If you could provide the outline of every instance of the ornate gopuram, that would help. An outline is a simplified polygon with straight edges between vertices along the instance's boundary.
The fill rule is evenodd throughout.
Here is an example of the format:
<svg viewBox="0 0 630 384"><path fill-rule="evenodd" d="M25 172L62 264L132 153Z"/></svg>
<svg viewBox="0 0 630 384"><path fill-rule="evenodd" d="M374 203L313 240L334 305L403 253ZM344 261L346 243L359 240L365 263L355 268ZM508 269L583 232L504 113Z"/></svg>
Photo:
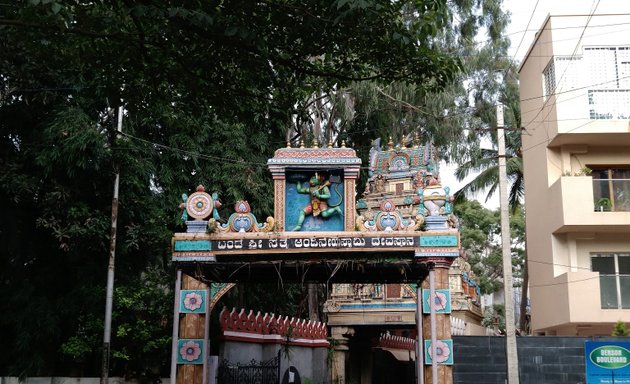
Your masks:
<svg viewBox="0 0 630 384"><path fill-rule="evenodd" d="M333 284L324 307L332 336L338 340L335 368L350 382L369 382L368 377L381 378L383 370L391 377L392 367L404 372L410 364L405 362L415 360L415 350L409 341L416 339L416 314L417 286L413 283L372 283L368 284ZM363 231L390 231L399 230L387 212L399 214L402 225L419 225L425 235L447 231L457 232L457 219L453 214L449 187L442 187L439 177L439 161L431 142L422 144L417 136L411 145L396 145L390 140L383 149L377 139L370 150L369 165L369 176L363 196L356 203L358 213L357 228ZM470 266L462 257L434 258L437 254L424 253L422 257L432 257L436 267L436 285L435 302L439 307L443 305L450 311L451 333L461 335L485 335L485 328L481 326L482 315L478 285ZM426 242L438 247L449 245L447 238L441 236L436 238L426 237ZM423 285L425 294L429 293L428 278ZM430 328L429 315L422 323ZM442 335L447 335L446 330L442 330Z"/></svg>
<svg viewBox="0 0 630 384"><path fill-rule="evenodd" d="M235 283L262 282L275 283L323 283L332 288L327 305L331 333L327 340L329 351L328 382L347 383L352 375L351 352L355 340L363 343L366 338L354 339L353 332L363 331L354 327L357 323L343 323L345 315L354 316L359 312L367 324L393 325L391 334L372 332L376 345L366 345L364 358L372 360L376 373L363 370L359 373L361 382L397 382L452 383L453 349L451 335L452 286L449 267L460 254L460 239L447 189L440 187L435 160L429 147L395 148L391 143L386 151L375 149L378 156L372 158L369 192L356 203L356 185L361 163L354 150L346 147L319 146L279 148L268 162L274 185L274 213L263 221L254 216L251 208L256 202L237 201L230 214L222 218L218 214L220 191L207 191L200 185L196 191L182 196L186 232L174 234L172 241L172 259L177 271L175 294L171 383L210 383L213 374L209 373L209 318L212 308L223 293ZM384 372L378 353L391 353L386 349L406 353L415 363L406 366L407 371ZM232 326L240 333L253 329L266 329L263 323L247 324L265 316L244 316ZM281 363L279 370L290 377L301 368L294 360ZM299 342L289 326L279 341L288 346ZM380 307L367 308L370 303L379 303ZM380 310L381 316L371 313Z"/></svg>

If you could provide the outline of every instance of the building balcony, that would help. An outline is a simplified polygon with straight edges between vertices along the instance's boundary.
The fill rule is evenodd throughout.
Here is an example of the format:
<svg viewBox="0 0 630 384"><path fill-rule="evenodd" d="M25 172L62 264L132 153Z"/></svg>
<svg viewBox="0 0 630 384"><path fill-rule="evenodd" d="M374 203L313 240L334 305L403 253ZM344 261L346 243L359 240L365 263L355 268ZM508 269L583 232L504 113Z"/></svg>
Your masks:
<svg viewBox="0 0 630 384"><path fill-rule="evenodd" d="M628 189L618 189L621 193L618 197L602 194L602 183L618 183L612 186L626 187L622 180L610 180L594 179L589 176L562 176L549 189L548 210L552 233L586 232L599 233L603 232L616 233L630 231L630 181L625 181L628 185ZM624 194L629 197L627 202L621 198Z"/></svg>
<svg viewBox="0 0 630 384"><path fill-rule="evenodd" d="M630 145L630 137L628 133L630 129L630 90L624 89L577 89L558 96L555 100L555 104L549 106L554 113L540 114L546 117L550 140L549 146L585 144L591 146L625 146Z"/></svg>
<svg viewBox="0 0 630 384"><path fill-rule="evenodd" d="M538 300L532 302L537 330L565 329L560 334L570 334L579 335L581 330L588 333L587 328L597 329L599 325L603 326L602 334L610 334L613 325L617 320L627 318L630 314L630 309L623 307L609 307L606 302L602 306L602 300L607 297L607 292L602 296L600 288L602 284L606 285L606 277L602 277L598 272L581 271L562 273L547 284L542 284L534 289L532 293ZM625 291L621 294L627 296L630 292Z"/></svg>

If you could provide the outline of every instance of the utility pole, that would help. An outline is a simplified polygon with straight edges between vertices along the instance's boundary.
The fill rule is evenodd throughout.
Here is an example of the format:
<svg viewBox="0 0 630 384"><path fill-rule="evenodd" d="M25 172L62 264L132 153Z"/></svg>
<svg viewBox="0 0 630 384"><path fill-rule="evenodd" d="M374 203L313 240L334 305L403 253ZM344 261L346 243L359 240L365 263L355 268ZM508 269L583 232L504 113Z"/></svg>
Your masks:
<svg viewBox="0 0 630 384"><path fill-rule="evenodd" d="M499 181L502 249L505 310L506 342L506 355L508 384L519 384L518 359L516 340L514 308L514 300L511 252L511 240L509 220L507 189L507 176L506 165L503 105L499 104L497 107L497 127L498 149Z"/></svg>
<svg viewBox="0 0 630 384"><path fill-rule="evenodd" d="M119 165L115 158L116 154L111 154L114 156L113 165L115 176L113 191L112 205L111 226L110 243L106 295L105 321L104 328L102 360L101 375L100 384L108 384L109 364L111 329L111 324L113 301L113 290L114 280L115 258L118 209L119 181L120 177ZM117 133L113 140L115 144L118 135L122 132L123 107L120 106L118 110Z"/></svg>

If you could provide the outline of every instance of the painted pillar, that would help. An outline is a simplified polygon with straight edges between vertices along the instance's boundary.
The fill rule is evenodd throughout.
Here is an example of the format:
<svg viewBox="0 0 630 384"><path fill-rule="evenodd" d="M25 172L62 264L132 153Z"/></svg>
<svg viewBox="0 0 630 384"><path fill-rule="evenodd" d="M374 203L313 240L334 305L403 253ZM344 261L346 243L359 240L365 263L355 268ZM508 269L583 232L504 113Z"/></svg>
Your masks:
<svg viewBox="0 0 630 384"><path fill-rule="evenodd" d="M426 261L434 263L434 279L435 289L449 289L449 268L454 258L430 258ZM440 343L440 340L451 340L451 333L450 314L444 313L437 313L436 318L435 329L436 333L435 337ZM442 384L453 384L452 365L439 364L437 367L437 383ZM432 339L430 314L423 314L423 339L428 341ZM428 384L433 382L432 365L425 365L424 370L424 383ZM429 290L429 281L425 280L422 286L423 290ZM448 351L452 357L453 350ZM449 348L453 348L451 343Z"/></svg>
<svg viewBox="0 0 630 384"><path fill-rule="evenodd" d="M273 173L274 185L274 194L275 198L274 205L274 215L276 231L281 232L285 231L285 206L284 202L285 190L285 184L286 180L284 177L284 173Z"/></svg>
<svg viewBox="0 0 630 384"><path fill-rule="evenodd" d="M353 331L352 328L335 326L337 327L331 327L331 337L335 340L333 346L333 354L331 370L331 382L339 384L343 384L346 383L346 361L348 357L349 350L348 343L349 339L346 335Z"/></svg>
<svg viewBox="0 0 630 384"><path fill-rule="evenodd" d="M180 311L179 324L179 337L176 350L177 366L176 383L187 384L207 384L207 364L209 351L208 328L207 315L209 308L208 304L209 294L207 285L183 273L181 285L179 307Z"/></svg>
<svg viewBox="0 0 630 384"><path fill-rule="evenodd" d="M423 354L424 352L422 346L424 345L423 334L423 325L422 302L422 293L421 282L418 282L416 289L416 322L417 330L416 349L415 354L416 352L416 384L424 384L424 359Z"/></svg>
<svg viewBox="0 0 630 384"><path fill-rule="evenodd" d="M344 198L345 202L344 223L344 231L355 231L355 211L356 213L355 204L355 187L357 174L353 172L346 172L346 175L344 175L344 188L345 194Z"/></svg>

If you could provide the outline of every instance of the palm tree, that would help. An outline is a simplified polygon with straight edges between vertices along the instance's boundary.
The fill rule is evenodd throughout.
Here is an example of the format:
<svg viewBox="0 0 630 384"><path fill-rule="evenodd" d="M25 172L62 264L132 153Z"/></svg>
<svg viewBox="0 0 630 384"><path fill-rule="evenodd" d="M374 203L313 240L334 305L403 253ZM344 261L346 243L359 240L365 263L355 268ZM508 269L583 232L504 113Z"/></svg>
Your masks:
<svg viewBox="0 0 630 384"><path fill-rule="evenodd" d="M521 150L521 122L517 83L513 71L514 67L512 64L506 72L501 98L501 102L505 105L506 141L506 170L510 184L508 201L512 212L523 204L524 183ZM482 192L486 192L486 202L497 190L499 182L497 140L496 129L484 129L480 138L489 138L494 146L490 149L476 148L470 152L467 161L458 166L455 175L459 182L476 173L476 177L463 186L456 194L460 196L475 197ZM487 125L492 126L496 124L494 114L486 114L491 118Z"/></svg>
<svg viewBox="0 0 630 384"><path fill-rule="evenodd" d="M511 64L504 78L504 87L501 100L506 107L505 111L506 133L506 171L510 185L508 201L512 213L523 208L524 188L524 182L521 146L521 127L520 104L517 81L514 70L515 66ZM461 197L466 196L473 197L482 192L486 192L486 200L496 192L499 184L499 177L497 139L496 131L491 129L487 131L493 133L490 137L493 144L493 149L479 149L471 153L469 159L456 169L455 176L460 182L473 173L478 175L463 187L455 195ZM527 253L525 249L522 271L522 288L519 327L523 333L527 328L526 308L528 299L528 278Z"/></svg>

